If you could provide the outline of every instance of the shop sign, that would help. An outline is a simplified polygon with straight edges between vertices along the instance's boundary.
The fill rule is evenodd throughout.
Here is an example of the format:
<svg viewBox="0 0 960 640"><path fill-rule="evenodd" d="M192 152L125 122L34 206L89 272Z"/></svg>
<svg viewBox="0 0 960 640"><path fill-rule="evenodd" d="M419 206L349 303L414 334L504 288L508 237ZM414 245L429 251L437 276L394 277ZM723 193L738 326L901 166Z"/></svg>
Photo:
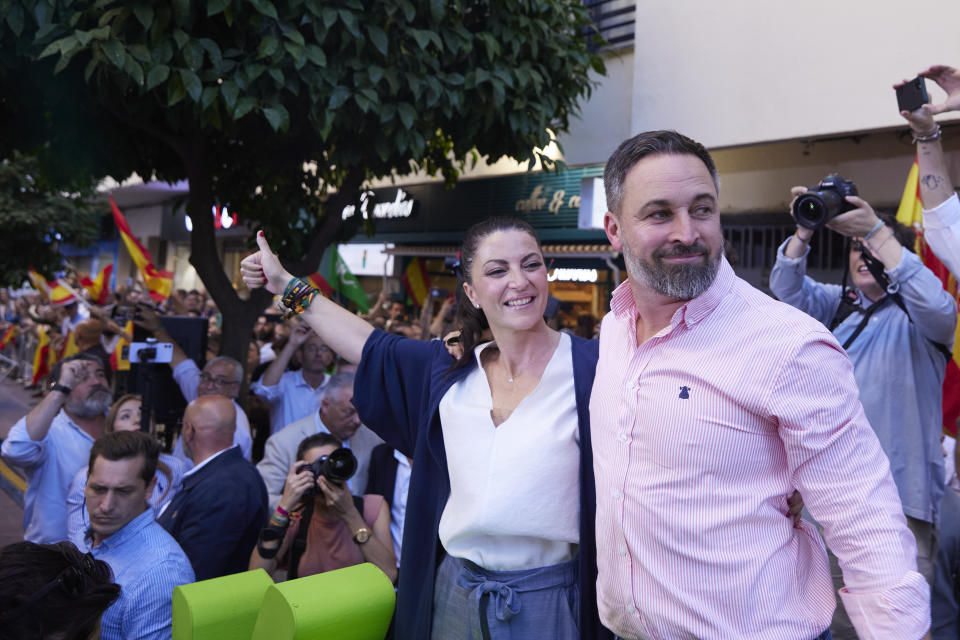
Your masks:
<svg viewBox="0 0 960 640"><path fill-rule="evenodd" d="M581 202L581 197L578 193L568 196L564 189L558 189L548 193L543 185L537 185L527 198L517 200L514 207L516 211L527 213L542 211L545 209L556 216L562 208L579 209Z"/></svg>
<svg viewBox="0 0 960 640"><path fill-rule="evenodd" d="M598 281L598 269L572 268L556 268L548 271L548 281L553 282L572 282L595 283Z"/></svg>
<svg viewBox="0 0 960 640"><path fill-rule="evenodd" d="M373 206L373 218L378 219L408 218L412 215L416 200L412 199L403 189L398 187L394 201L378 202ZM360 204L360 209L363 220L370 219L370 203L375 197L375 193L369 189L361 193ZM348 205L342 209L342 219L346 220L356 215L356 205Z"/></svg>

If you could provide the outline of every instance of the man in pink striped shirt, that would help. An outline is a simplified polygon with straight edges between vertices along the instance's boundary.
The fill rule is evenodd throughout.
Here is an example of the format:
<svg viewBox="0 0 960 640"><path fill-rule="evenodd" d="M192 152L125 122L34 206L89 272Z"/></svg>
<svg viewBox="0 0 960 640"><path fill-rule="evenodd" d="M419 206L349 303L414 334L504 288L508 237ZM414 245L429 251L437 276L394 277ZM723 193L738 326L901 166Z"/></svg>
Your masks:
<svg viewBox="0 0 960 640"><path fill-rule="evenodd" d="M723 256L716 167L704 146L673 131L643 133L623 143L608 161L604 177L608 206L604 227L614 248L623 253L630 278L613 293L611 312L604 318L591 412L597 495L598 601L602 621L622 638L808 640L828 637L835 601L824 545L814 526L804 521L793 527L786 500L798 488L841 563L846 587L839 593L861 638L911 640L924 636L930 626L929 589L915 565L915 542L908 530L887 460L864 415L849 360L826 327L802 313L763 294L736 276Z"/></svg>

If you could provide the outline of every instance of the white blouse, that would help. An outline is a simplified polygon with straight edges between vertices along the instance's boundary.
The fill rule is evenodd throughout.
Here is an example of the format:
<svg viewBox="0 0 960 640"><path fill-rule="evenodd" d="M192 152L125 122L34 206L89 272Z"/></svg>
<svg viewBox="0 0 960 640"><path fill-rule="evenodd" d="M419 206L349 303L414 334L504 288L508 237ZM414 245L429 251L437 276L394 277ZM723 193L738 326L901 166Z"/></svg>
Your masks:
<svg viewBox="0 0 960 640"><path fill-rule="evenodd" d="M579 438L570 337L564 333L536 388L523 399L506 421L495 427L491 416L492 396L486 375L481 365L447 391L439 407L451 487L451 492L439 524L439 538L448 554L469 560L489 570L519 570L547 566L568 560L576 553L579 536ZM493 342L477 346L474 352L479 364L481 352Z"/></svg>

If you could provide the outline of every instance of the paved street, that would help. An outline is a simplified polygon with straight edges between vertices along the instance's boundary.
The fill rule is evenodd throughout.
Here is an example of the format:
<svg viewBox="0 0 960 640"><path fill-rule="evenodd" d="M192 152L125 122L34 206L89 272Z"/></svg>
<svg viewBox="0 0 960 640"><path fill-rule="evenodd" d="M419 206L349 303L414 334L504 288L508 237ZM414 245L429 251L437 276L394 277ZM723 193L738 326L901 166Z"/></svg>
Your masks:
<svg viewBox="0 0 960 640"><path fill-rule="evenodd" d="M22 479L11 469L0 462L0 525L0 547L21 540L23 535L22 524L23 510L19 503L22 499ZM21 385L5 380L0 383L0 438L5 438L8 432L18 419L27 413L40 399L32 397L32 392L24 390Z"/></svg>

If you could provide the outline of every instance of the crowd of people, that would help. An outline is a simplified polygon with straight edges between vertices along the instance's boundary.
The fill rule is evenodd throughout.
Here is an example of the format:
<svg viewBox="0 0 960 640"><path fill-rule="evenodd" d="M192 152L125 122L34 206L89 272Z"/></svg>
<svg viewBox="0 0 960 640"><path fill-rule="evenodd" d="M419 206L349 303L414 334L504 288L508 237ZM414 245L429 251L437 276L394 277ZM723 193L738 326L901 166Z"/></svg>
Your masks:
<svg viewBox="0 0 960 640"><path fill-rule="evenodd" d="M768 297L736 276L723 251L717 169L704 146L674 131L650 131L624 141L606 163L606 233L629 273L598 328L586 318L576 332L557 330L547 322L547 270L534 229L519 218L490 218L467 230L455 270L462 288L452 297L433 301L411 322L405 304L384 291L368 315L354 314L286 271L261 231L257 250L240 264L245 284L278 296L255 324L246 362L219 355L217 309L200 292L178 292L157 306L135 284L120 290L107 308L84 301L56 307L0 291L1 329L18 328L3 350L29 384L28 353L43 334L62 355L42 381L40 403L10 429L0 454L25 474L24 542L0 550L0 639L100 632L102 638L170 638L172 589L180 585L256 568L288 580L369 561L398 587L391 634L398 639L519 638L952 638L960 637L960 509L955 452L941 437L942 384L956 329L957 304L913 250L910 235L855 195L825 226L849 239L849 272L841 286L816 282L804 273L813 231L802 221L777 254ZM960 202L950 183L935 114L960 109L960 71L933 66L922 73L945 90L948 100L903 113L917 143L926 242L955 277L960 275ZM168 371L187 403L174 445L166 452L140 395L127 393L114 357L118 343L131 340L129 322L173 350ZM195 360L163 324L168 315L206 316L208 354Z"/></svg>

